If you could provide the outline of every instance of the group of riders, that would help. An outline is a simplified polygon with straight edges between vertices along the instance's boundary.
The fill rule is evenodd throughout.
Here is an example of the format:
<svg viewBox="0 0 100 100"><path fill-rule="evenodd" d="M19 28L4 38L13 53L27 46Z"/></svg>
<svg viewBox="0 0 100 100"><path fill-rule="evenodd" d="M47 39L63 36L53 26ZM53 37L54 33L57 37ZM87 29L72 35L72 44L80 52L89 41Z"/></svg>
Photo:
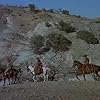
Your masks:
<svg viewBox="0 0 100 100"><path fill-rule="evenodd" d="M37 57L37 61L34 69L35 74L39 75L38 74L38 73L42 73L43 71L42 66L43 68L42 60L41 62L40 57ZM83 69L85 70L86 67L90 67L88 66L89 64L89 59L87 55L84 55L83 58L84 58L83 63ZM13 65L11 61L10 60L9 58L8 60L9 61L8 68L5 70L4 74L5 72L5 76L9 70L10 70Z"/></svg>
<svg viewBox="0 0 100 100"><path fill-rule="evenodd" d="M43 72L43 68L42 70L43 65L41 59L40 61L40 57L37 57L37 61L34 69L35 74L38 75L39 72L39 74ZM7 73L10 69L11 71L11 68L13 67L13 63L12 62L9 58L7 59L8 61L7 67L4 73L6 76L7 74Z"/></svg>
<svg viewBox="0 0 100 100"><path fill-rule="evenodd" d="M39 75L43 73L43 64L41 60L41 57L37 57L36 59L37 59L37 61L34 68L34 73L35 73L35 75ZM83 65L82 65L82 68L83 70L82 70L82 73L84 74L87 67L88 69L91 69L89 68L90 61L89 61L88 55L85 55L83 56L84 60L83 60ZM5 69L4 74L6 77L9 73L11 71L11 69L14 69L13 62L11 61L11 59L8 59L8 65L7 68ZM17 75L17 74L16 75ZM17 77L17 76L16 77Z"/></svg>

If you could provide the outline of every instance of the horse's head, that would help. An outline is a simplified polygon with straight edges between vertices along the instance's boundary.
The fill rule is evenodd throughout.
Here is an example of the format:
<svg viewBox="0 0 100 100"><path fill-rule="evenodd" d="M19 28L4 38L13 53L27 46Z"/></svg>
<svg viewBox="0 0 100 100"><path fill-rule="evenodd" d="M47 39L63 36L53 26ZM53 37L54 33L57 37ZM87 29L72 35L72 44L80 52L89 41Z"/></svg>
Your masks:
<svg viewBox="0 0 100 100"><path fill-rule="evenodd" d="M78 61L75 60L73 63L72 68L74 68L76 66Z"/></svg>
<svg viewBox="0 0 100 100"><path fill-rule="evenodd" d="M75 60L72 67L73 69L74 67L80 65L78 66L82 66L82 63L78 62L80 61Z"/></svg>

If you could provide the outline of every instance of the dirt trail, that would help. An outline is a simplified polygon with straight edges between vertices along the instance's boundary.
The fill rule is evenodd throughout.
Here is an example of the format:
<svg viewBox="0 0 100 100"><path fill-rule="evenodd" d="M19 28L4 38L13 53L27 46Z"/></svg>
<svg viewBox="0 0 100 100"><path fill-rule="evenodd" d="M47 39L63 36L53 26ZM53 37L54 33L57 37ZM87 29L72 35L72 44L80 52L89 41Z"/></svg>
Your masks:
<svg viewBox="0 0 100 100"><path fill-rule="evenodd" d="M100 100L100 82L94 82L90 81L86 82L81 81L77 82L46 82L30 83L32 82L28 83L22 84L11 85L4 88L2 86L0 89L0 100Z"/></svg>

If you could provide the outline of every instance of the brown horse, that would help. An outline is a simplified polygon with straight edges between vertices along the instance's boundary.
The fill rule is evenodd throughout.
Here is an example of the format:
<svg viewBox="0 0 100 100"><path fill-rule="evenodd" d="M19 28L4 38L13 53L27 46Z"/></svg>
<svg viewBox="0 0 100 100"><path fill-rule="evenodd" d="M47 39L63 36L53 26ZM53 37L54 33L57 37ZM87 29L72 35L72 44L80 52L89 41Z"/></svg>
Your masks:
<svg viewBox="0 0 100 100"><path fill-rule="evenodd" d="M4 84L5 86L5 81L7 77L8 79L9 85L10 83L10 77L8 77L8 74L6 77L5 72L6 68L4 67L0 67L0 74L3 74Z"/></svg>
<svg viewBox="0 0 100 100"><path fill-rule="evenodd" d="M2 76L3 75L6 69L5 67L0 67L0 76ZM2 77L0 79L0 81L2 81ZM1 75L1 74L2 74L2 75Z"/></svg>
<svg viewBox="0 0 100 100"><path fill-rule="evenodd" d="M79 80L78 75L83 75L85 81L86 81L85 76L85 74L89 74L93 73L97 75L99 77L98 71L99 73L100 69L100 66L92 64L84 65L83 67L83 64L78 61L75 60L72 67L74 68L76 65L78 69L76 71L76 76L79 81L80 79Z"/></svg>

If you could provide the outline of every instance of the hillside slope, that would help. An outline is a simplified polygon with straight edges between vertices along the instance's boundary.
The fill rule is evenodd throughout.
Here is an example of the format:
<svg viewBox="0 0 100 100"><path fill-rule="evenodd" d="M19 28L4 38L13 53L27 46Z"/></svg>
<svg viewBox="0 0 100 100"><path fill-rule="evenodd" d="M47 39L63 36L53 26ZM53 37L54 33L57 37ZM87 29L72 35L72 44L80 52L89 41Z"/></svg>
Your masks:
<svg viewBox="0 0 100 100"><path fill-rule="evenodd" d="M62 78L65 80L69 80L67 79L73 76L68 74L74 60L78 60L82 63L82 56L85 54L89 55L90 59L91 59L91 63L95 64L100 65L100 24L95 22L96 21L76 16L58 13L53 13L42 11L36 12L32 12L26 7L6 7L4 6L0 7L0 54L1 64L7 64L7 62L5 59L7 56L14 55L15 59L14 61L14 65L21 65L23 72L27 77L25 64L28 62L28 63L33 65L34 66L36 62L36 58L40 51L42 60L44 66L49 66L49 65L57 67L58 70L59 68L59 74L55 77L58 78ZM98 43L94 44L88 43L83 39L77 37L77 32L82 31L84 30L90 32L96 38ZM44 36L45 41L42 47L38 48L34 48L35 44L32 43L32 40L35 36L39 36L40 34L43 38ZM49 49L45 48L48 38L49 34L54 34L52 33L56 33L57 37L58 37L57 42L54 37L54 39L57 46L56 46L51 43L52 44L50 48ZM65 44L66 47L67 45L69 50L56 52L53 48L61 48L57 43L63 44L64 39L68 42L69 39L71 45L67 44L68 45ZM62 36L63 39L60 41L59 36ZM65 28L70 24L69 29ZM74 27L71 30L70 27ZM65 46L63 45L62 49ZM73 31L74 29L75 27L75 31ZM52 43L52 38L51 41ZM37 50L36 52L34 51Z"/></svg>

